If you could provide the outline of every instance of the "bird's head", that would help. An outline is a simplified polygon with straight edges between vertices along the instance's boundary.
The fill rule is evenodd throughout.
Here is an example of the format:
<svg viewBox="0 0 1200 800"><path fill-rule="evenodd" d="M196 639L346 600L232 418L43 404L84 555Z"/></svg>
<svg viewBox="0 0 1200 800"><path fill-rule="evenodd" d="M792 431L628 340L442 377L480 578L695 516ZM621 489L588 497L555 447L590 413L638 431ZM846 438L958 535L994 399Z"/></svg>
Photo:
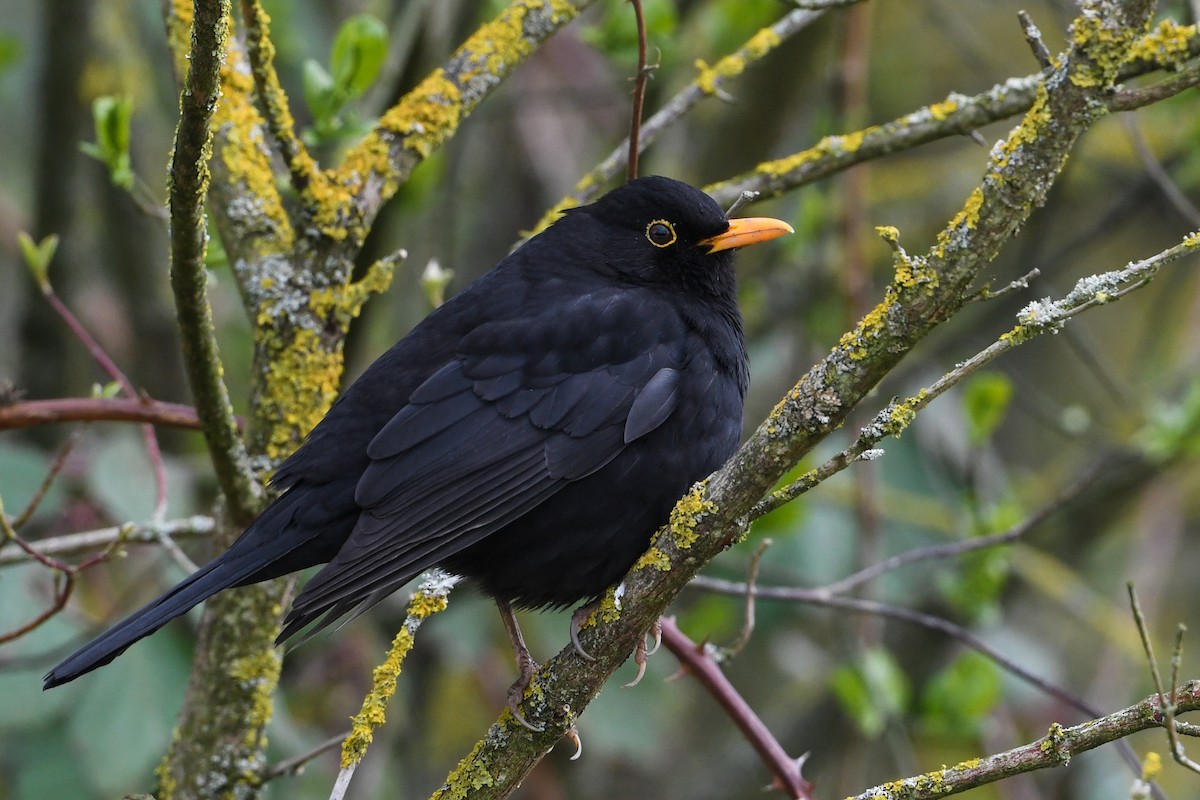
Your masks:
<svg viewBox="0 0 1200 800"><path fill-rule="evenodd" d="M731 220L709 195L685 183L659 176L650 176L633 180L613 190L592 204L572 211L598 222L602 240L594 243L602 250L604 269L639 283L730 294L734 283L731 254L734 249L769 240L794 230L786 223L772 218L743 218Z"/></svg>

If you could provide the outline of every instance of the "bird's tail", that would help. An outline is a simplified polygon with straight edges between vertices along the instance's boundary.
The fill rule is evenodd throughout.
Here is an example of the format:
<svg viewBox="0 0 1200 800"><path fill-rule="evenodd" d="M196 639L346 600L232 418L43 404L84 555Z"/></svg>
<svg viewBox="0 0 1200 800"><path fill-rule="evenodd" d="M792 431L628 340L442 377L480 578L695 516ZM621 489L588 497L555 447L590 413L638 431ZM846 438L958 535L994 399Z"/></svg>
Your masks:
<svg viewBox="0 0 1200 800"><path fill-rule="evenodd" d="M109 663L135 642L152 634L173 619L226 588L264 581L284 574L329 561L337 551L353 526L357 510L353 503L353 480L348 480L320 503L306 503L310 499L308 486L295 486L281 496L221 555L198 570L157 599L92 640L53 668L44 678L44 689L55 687Z"/></svg>
<svg viewBox="0 0 1200 800"><path fill-rule="evenodd" d="M238 570L228 557L233 549L198 570L159 598L109 629L82 647L53 668L44 678L44 690L69 682L86 673L109 663L135 642L153 633L169 622L223 589L236 583ZM249 565L244 565L242 569L253 568Z"/></svg>

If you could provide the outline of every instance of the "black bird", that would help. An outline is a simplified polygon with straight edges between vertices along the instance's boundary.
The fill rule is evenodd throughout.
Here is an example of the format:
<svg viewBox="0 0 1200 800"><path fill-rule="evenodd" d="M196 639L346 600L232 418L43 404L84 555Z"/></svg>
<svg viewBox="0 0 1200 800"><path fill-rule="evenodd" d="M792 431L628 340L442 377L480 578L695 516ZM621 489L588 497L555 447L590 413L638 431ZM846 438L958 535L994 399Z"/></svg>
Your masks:
<svg viewBox="0 0 1200 800"><path fill-rule="evenodd" d="M510 607L561 607L598 598L632 566L679 497L725 461L737 446L748 373L731 250L792 231L786 223L766 218L729 220L717 203L699 190L669 178L649 177L629 182L590 205L571 210L425 319L358 377L273 478L278 497L228 550L157 599L82 647L46 674L44 688L59 686L111 661L128 647L218 592L326 563L294 601L278 642L315 623L314 631L355 610L366 609L434 564L470 579L497 601L513 640L522 674L509 698L513 708L535 665L521 642Z"/></svg>

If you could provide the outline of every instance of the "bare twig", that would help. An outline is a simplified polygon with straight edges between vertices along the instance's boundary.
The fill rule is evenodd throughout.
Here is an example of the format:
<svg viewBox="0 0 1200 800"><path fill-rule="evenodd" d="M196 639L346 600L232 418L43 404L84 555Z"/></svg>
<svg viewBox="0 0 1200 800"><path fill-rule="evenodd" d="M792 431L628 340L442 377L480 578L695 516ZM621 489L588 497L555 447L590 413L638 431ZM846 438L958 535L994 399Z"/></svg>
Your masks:
<svg viewBox="0 0 1200 800"><path fill-rule="evenodd" d="M205 516L196 516L159 523L128 523L124 525L58 536L35 542L37 552L46 557L69 557L101 548L109 548L116 542L127 544L156 544L163 535L175 538L202 538L211 535L215 529L215 519ZM0 547L0 567L27 561L32 557L18 548Z"/></svg>
<svg viewBox="0 0 1200 800"><path fill-rule="evenodd" d="M112 398L66 398L46 400L19 401L6 405L0 404L0 430L23 428L38 425L65 422L108 421L139 422L189 429L200 429L200 423L194 407L154 400L143 395L134 399ZM244 423L238 418L239 430Z"/></svg>
<svg viewBox="0 0 1200 800"><path fill-rule="evenodd" d="M743 625L738 637L727 647L722 649L722 657L733 657L740 653L752 636L755 626L755 589L761 561L766 549L773 544L773 539L767 538L761 541L752 555L747 573Z"/></svg>
<svg viewBox="0 0 1200 800"><path fill-rule="evenodd" d="M1005 286L998 290L991 290L988 286L984 286L981 290L968 299L967 302L974 302L998 299L1014 292L1028 289L1030 281L1040 276L1040 269L1034 268L1022 276L1013 280Z"/></svg>
<svg viewBox="0 0 1200 800"><path fill-rule="evenodd" d="M646 86L648 77L646 29L641 0L630 0L635 15L637 34L637 71L634 81L628 150L627 180L631 181L638 177L639 140Z"/></svg>
<svg viewBox="0 0 1200 800"><path fill-rule="evenodd" d="M1133 145L1149 177L1180 215L1194 227L1200 228L1200 211L1180 189L1154 154L1141 129L1138 124L1136 116L1132 114L1126 114L1123 119L1124 124Z"/></svg>
<svg viewBox="0 0 1200 800"><path fill-rule="evenodd" d="M327 739L306 752L271 765L262 771L260 778L261 782L265 783L277 777L299 774L310 761L329 751L337 748L349 733L347 731Z"/></svg>
<svg viewBox="0 0 1200 800"><path fill-rule="evenodd" d="M1026 518L1000 533L910 550L869 566L840 580L817 589L833 595L842 594L860 585L906 565L931 560L957 557L977 550L996 547L1017 541L1057 512L1095 481L1098 476L1098 470L1092 470L1079 478L1070 486Z"/></svg>
<svg viewBox="0 0 1200 800"><path fill-rule="evenodd" d="M77 426L59 449L47 472L39 486L22 512L9 523L14 531L19 529L32 517L63 468L70 453L78 442L82 434L83 426Z"/></svg>
<svg viewBox="0 0 1200 800"><path fill-rule="evenodd" d="M776 783L791 799L811 799L811 785L799 774L804 758L792 758L728 680L705 646L698 645L681 632L672 617L664 617L661 621L663 643L679 659L684 670L696 679L723 708L757 752L775 777Z"/></svg>
<svg viewBox="0 0 1200 800"><path fill-rule="evenodd" d="M1182 638L1186 627L1181 624L1178 628L1171 662L1172 666L1170 689L1165 691L1144 616L1133 583L1129 582L1127 587L1132 613L1145 653L1157 694L1157 711L1167 733L1173 759L1182 766L1194 772L1200 773L1200 764L1189 758L1180 740L1175 717L1179 710L1175 702L1178 671L1182 656Z"/></svg>
<svg viewBox="0 0 1200 800"><path fill-rule="evenodd" d="M1024 35L1036 59L1043 70L1048 69L1052 66L1050 53L1043 40L1041 33L1026 11L1020 9L1018 16Z"/></svg>

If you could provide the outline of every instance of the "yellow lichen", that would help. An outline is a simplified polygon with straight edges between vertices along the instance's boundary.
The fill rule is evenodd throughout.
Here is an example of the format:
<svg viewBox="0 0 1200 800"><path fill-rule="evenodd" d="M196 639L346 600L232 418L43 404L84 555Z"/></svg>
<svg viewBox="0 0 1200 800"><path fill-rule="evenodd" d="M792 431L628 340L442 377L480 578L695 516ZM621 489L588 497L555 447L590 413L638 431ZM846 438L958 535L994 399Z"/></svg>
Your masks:
<svg viewBox="0 0 1200 800"><path fill-rule="evenodd" d="M343 742L342 749L341 766L346 769L361 760L373 738L373 730L385 721L387 703L394 694L403 662L413 644L413 638L407 627L402 627L395 637L385 661L373 670L373 687L365 698L359 712L352 717L352 730Z"/></svg>
<svg viewBox="0 0 1200 800"><path fill-rule="evenodd" d="M716 93L720 81L737 76L743 72L748 64L759 59L779 44L780 40L777 34L769 28L762 28L744 46L735 53L726 56L710 67L704 60L697 59L695 65L699 73L694 83L706 94L711 95Z"/></svg>
<svg viewBox="0 0 1200 800"><path fill-rule="evenodd" d="M959 105L957 101L948 99L939 103L932 104L928 108L930 114L933 119L939 121L943 121L958 109Z"/></svg>
<svg viewBox="0 0 1200 800"><path fill-rule="evenodd" d="M681 549L689 549L699 536L695 531L696 525L701 517L718 511L717 505L705 497L708 482L702 481L695 484L688 493L676 505L671 512L668 525L677 547Z"/></svg>
<svg viewBox="0 0 1200 800"><path fill-rule="evenodd" d="M484 742L478 742L472 751L460 761L447 778L447 782L431 796L431 800L464 800L470 792L494 785L495 781L492 775L488 772L481 756Z"/></svg>
<svg viewBox="0 0 1200 800"><path fill-rule="evenodd" d="M229 664L227 672L232 679L240 684L243 690L251 695L246 719L243 746L249 749L260 749L266 745L265 730L273 715L273 695L278 682L281 665L280 652L274 648L269 648L252 655L237 659Z"/></svg>
<svg viewBox="0 0 1200 800"><path fill-rule="evenodd" d="M1190 42L1197 34L1197 25L1183 26L1170 18L1162 20L1153 30L1134 43L1130 49L1128 57L1130 61L1147 61L1166 67L1174 67L1181 63L1188 55L1190 48Z"/></svg>
<svg viewBox="0 0 1200 800"><path fill-rule="evenodd" d="M671 565L668 557L663 551L656 547L651 547L634 564L633 569L637 570L649 567L653 568L661 572L665 572L671 570Z"/></svg>

